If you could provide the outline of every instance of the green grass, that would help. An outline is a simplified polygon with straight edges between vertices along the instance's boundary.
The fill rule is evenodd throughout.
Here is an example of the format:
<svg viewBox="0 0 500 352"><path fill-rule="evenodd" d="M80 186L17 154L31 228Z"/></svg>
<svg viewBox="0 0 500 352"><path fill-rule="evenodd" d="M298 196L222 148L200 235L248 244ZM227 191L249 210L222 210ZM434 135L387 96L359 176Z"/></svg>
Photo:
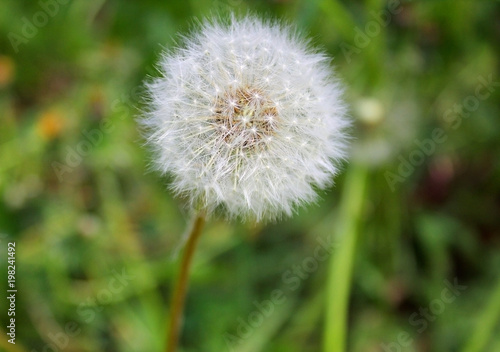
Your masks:
<svg viewBox="0 0 500 352"><path fill-rule="evenodd" d="M498 297L500 274L500 91L498 69L500 7L498 1L397 1L386 25L377 24L377 12L389 13L387 1L232 1L75 1L59 5L32 37L23 39L15 51L11 33L22 36L23 26L44 9L37 1L3 0L0 17L0 291L7 292L7 241L16 241L16 346L0 344L7 351L42 351L51 344L60 351L162 351L165 338L168 304L177 266L177 250L188 219L180 201L167 190L168 180L149 170L150 153L144 147L134 119L143 105L143 79L159 74L153 66L163 49L173 47L178 33L185 34L196 19L217 11L247 11L290 21L333 57L354 120L351 154L334 186L322 194L319 202L300 209L294 218L263 226L211 219L202 235L192 272L181 343L183 351L228 351L224 335L238 336L238 328L256 309L254 302L268 301L273 290L282 290L285 301L235 345L233 351L354 351L384 351L384 346L402 346L401 351L495 351L500 344ZM348 254L339 247L311 273L301 277L292 270L313 255L320 237L339 239L344 235L354 242ZM468 287L450 303L440 304L442 292L453 279ZM0 305L1 340L8 324L5 297ZM448 112L457 104L465 104L467 116ZM86 151L81 159L73 155L78 149ZM477 88L491 77L489 88ZM353 201L356 209L345 208Z"/></svg>

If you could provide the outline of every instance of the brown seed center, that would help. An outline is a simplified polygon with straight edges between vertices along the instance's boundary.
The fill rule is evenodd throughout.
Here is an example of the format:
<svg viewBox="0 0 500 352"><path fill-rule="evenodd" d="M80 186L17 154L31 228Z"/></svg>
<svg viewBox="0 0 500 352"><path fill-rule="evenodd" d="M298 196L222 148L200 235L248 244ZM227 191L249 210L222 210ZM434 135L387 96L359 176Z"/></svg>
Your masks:
<svg viewBox="0 0 500 352"><path fill-rule="evenodd" d="M215 103L213 121L216 126L218 131L222 134L226 143L233 147L240 148L253 148L260 144L266 137L270 137L275 131L278 120L278 112L274 103L258 89L247 87L230 89L216 99Z"/></svg>

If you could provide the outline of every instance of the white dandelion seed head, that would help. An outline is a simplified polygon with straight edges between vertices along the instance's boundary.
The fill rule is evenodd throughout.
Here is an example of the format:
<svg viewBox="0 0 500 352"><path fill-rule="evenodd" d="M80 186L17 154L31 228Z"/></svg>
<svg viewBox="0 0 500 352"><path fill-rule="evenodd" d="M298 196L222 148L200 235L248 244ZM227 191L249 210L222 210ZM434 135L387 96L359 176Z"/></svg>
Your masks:
<svg viewBox="0 0 500 352"><path fill-rule="evenodd" d="M155 164L160 171L174 176L170 187L189 201L191 208L203 208L209 215L221 207L229 217L253 218L257 221L272 220L285 214L290 216L299 204L316 200L317 190L327 187L338 170L339 161L345 156L347 118L340 85L333 75L328 57L314 50L293 29L276 23L266 22L250 16L240 19L233 16L228 21L215 20L207 22L186 38L183 47L163 56L159 65L162 76L148 84L151 107L142 119L149 143L156 151Z"/></svg>

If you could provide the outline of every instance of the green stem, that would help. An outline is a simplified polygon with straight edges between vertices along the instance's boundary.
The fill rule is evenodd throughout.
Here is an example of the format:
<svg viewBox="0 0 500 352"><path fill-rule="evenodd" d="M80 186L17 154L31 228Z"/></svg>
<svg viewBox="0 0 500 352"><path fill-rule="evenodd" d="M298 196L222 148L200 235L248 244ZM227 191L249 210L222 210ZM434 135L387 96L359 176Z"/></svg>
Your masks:
<svg viewBox="0 0 500 352"><path fill-rule="evenodd" d="M200 214L195 219L190 232L182 258L180 270L173 293L170 309L170 319L166 352L173 352L177 351L180 329L188 283L189 273L196 245L200 237L205 221L204 214Z"/></svg>
<svg viewBox="0 0 500 352"><path fill-rule="evenodd" d="M463 352L474 352L485 351L485 348L491 336L496 324L500 321L500 280L492 294L488 303L478 318L474 329L463 350Z"/></svg>
<svg viewBox="0 0 500 352"><path fill-rule="evenodd" d="M360 166L352 165L346 176L346 181L341 201L339 221L336 230L341 239L339 245L331 259L330 263L327 286L327 297L326 318L324 336L324 352L344 352L347 338L348 307L352 273L359 227L368 173L366 169Z"/></svg>

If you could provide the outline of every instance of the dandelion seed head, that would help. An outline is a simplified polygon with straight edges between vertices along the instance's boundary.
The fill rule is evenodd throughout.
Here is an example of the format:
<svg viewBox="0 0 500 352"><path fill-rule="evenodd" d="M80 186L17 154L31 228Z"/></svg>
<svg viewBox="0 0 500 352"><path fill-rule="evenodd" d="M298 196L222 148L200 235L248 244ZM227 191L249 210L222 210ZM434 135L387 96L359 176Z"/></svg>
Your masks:
<svg viewBox="0 0 500 352"><path fill-rule="evenodd" d="M208 215L221 208L229 217L253 218L258 221L272 220L284 215L291 215L298 206L316 199L318 190L330 185L340 162L345 157L347 117L340 84L333 74L330 62L326 55L311 48L296 31L281 24L263 21L251 16L240 19L233 16L228 20L214 20L205 22L201 27L186 37L182 47L163 55L159 65L161 76L148 84L150 108L141 121L146 131L148 142L155 150L155 166L162 172L174 176L170 188L187 199L191 208L204 208Z"/></svg>

